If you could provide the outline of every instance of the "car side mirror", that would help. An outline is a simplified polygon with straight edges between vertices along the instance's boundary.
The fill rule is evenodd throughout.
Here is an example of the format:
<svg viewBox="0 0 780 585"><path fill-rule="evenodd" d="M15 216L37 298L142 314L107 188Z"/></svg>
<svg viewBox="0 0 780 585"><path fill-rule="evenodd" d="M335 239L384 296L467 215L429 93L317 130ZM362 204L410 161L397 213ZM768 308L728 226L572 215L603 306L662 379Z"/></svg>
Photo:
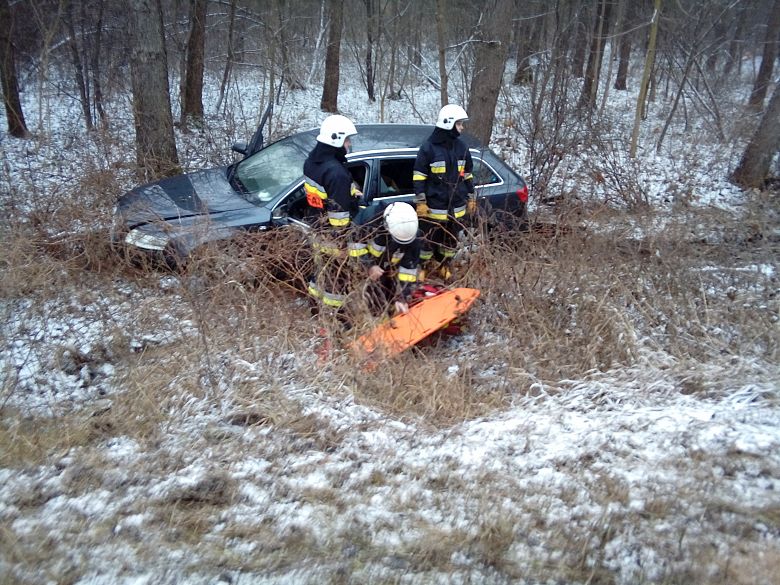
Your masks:
<svg viewBox="0 0 780 585"><path fill-rule="evenodd" d="M288 215L285 206L279 206L273 210L272 214L272 218L273 222L281 222L287 219Z"/></svg>
<svg viewBox="0 0 780 585"><path fill-rule="evenodd" d="M240 142L235 142L232 146L233 151L243 155L246 156L247 152L247 143L243 141L238 141Z"/></svg>

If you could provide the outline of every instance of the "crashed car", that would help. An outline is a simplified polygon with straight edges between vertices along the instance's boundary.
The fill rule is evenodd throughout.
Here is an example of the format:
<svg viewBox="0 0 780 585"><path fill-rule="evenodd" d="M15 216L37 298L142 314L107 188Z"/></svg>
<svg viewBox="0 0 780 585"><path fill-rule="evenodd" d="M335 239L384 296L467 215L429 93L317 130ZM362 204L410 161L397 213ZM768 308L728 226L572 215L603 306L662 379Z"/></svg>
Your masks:
<svg viewBox="0 0 780 585"><path fill-rule="evenodd" d="M317 129L294 134L263 147L261 129L249 144L237 143L232 149L244 155L241 160L231 165L192 172L136 187L119 198L116 208L112 240L132 250L161 256L169 264L184 261L200 247L217 241L230 239L240 233L293 225L307 228L308 206L304 190L303 163L315 144ZM363 191L364 218L375 217L382 207L396 201L413 201L413 167L419 145L431 134L433 125L370 124L357 126L358 134L353 138L347 166L356 184ZM524 226L527 216L528 189L523 179L492 152L468 135L464 135L473 157L475 188L480 206L490 221Z"/></svg>

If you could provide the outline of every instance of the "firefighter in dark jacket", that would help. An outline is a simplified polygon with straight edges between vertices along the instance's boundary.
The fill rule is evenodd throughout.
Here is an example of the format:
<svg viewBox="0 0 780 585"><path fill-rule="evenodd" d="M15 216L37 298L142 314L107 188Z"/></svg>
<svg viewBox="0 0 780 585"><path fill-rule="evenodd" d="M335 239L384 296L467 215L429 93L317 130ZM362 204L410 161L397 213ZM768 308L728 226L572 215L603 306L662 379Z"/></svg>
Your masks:
<svg viewBox="0 0 780 585"><path fill-rule="evenodd" d="M360 265L359 259L367 253L367 247L356 238L352 220L359 210L359 198L363 195L353 184L352 177L345 165L347 152L351 147L350 137L358 134L354 125L346 116L332 115L323 120L317 139L317 143L304 163L304 186L308 204L315 217L311 238L316 272L309 278L308 293L323 305L338 310L343 307L352 274Z"/></svg>
<svg viewBox="0 0 780 585"><path fill-rule="evenodd" d="M460 223L466 214L474 214L477 206L472 176L473 162L468 146L460 137L468 116L465 110L458 105L448 104L441 108L434 131L420 147L414 167L413 178L417 214L424 221L425 243L422 255L423 262L434 258L438 261L440 274L445 280L451 277L451 260L455 254Z"/></svg>
<svg viewBox="0 0 780 585"><path fill-rule="evenodd" d="M382 227L368 243L368 253L364 261L368 266L368 277L376 285L369 288L369 302L373 309L381 311L391 306L397 313L406 313L408 309L408 301L418 280L420 257L423 239L419 227L419 221L415 210L410 204L403 202L393 202L383 212Z"/></svg>

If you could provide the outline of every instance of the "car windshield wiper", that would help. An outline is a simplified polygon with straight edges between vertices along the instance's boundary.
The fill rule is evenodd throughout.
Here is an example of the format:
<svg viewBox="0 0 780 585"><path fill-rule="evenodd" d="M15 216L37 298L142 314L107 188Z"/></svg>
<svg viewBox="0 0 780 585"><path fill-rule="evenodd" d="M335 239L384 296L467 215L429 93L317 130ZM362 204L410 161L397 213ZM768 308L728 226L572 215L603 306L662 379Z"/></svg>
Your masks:
<svg viewBox="0 0 780 585"><path fill-rule="evenodd" d="M242 182L241 182L236 173L239 162L237 162L229 166L227 170L227 179L230 185L237 191L243 194L247 194L248 191Z"/></svg>
<svg viewBox="0 0 780 585"><path fill-rule="evenodd" d="M239 162L236 162L228 166L227 171L227 179L229 183L233 184L233 180L238 166Z"/></svg>

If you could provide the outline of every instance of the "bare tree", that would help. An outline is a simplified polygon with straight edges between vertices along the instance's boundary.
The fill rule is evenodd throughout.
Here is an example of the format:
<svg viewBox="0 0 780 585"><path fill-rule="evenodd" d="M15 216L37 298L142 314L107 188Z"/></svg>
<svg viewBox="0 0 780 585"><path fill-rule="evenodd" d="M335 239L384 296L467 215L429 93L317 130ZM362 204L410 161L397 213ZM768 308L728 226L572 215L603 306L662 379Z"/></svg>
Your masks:
<svg viewBox="0 0 780 585"><path fill-rule="evenodd" d="M97 9L94 42L92 48L90 62L90 66L93 89L93 98L95 109L100 117L101 122L104 127L108 124L108 119L103 106L103 97L100 70L100 60L103 49L102 44L102 34L105 0L97 0Z"/></svg>
<svg viewBox="0 0 780 585"><path fill-rule="evenodd" d="M542 31L539 38L544 39L549 51L539 50L539 62L529 89L529 102L527 112L513 118L526 142L529 168L528 178L530 191L542 201L551 201L564 194L556 195L550 192L551 181L566 154L578 148L583 142L584 132L582 117L573 111L576 100L572 98L579 85L570 72L568 57L574 30L580 25L576 8L568 3L557 3L554 10L548 10L542 17Z"/></svg>
<svg viewBox="0 0 780 585"><path fill-rule="evenodd" d="M67 4L65 12L65 22L68 37L67 42L71 56L71 60L75 74L75 80L79 93L80 100L87 130L91 130L94 128L93 123L89 93L88 78L84 76L85 67L83 63L82 55L83 51L76 33L75 19L74 14L74 0L67 0ZM79 20L80 29L83 33L84 19ZM81 14L83 17L84 3L80 2Z"/></svg>
<svg viewBox="0 0 780 585"><path fill-rule="evenodd" d="M533 80L533 71L531 63L532 54L536 50L542 26L542 19L539 17L524 17L521 15L516 17L514 29L516 70L513 79L513 85L530 84ZM532 8L537 9L536 4Z"/></svg>
<svg viewBox="0 0 780 585"><path fill-rule="evenodd" d="M8 0L0 0L0 40L0 76L2 83L3 97L9 133L13 137L24 138L29 136L21 105L16 70L14 39L14 24Z"/></svg>
<svg viewBox="0 0 780 585"><path fill-rule="evenodd" d="M162 11L160 0L129 0L131 51L130 64L133 93L133 109L135 125L137 162L142 179L149 180L155 177L169 175L180 172L173 129L167 67L167 59L164 40Z"/></svg>
<svg viewBox="0 0 780 585"><path fill-rule="evenodd" d="M588 30L589 15L595 7L588 11L588 3L576 2L566 2L562 3L557 3L556 12L563 14L568 10L572 11L573 27L571 38L561 40L570 50L570 60L572 73L578 78L582 78L587 56L589 39Z"/></svg>
<svg viewBox="0 0 780 585"><path fill-rule="evenodd" d="M598 7L598 13L594 28L582 91L579 102L580 106L589 108L593 108L595 104L599 81L601 68L611 13L612 0L599 0Z"/></svg>
<svg viewBox="0 0 780 585"><path fill-rule="evenodd" d="M618 44L618 67L614 85L614 89L619 90L626 90L629 65L632 46L632 35L630 31L634 26L633 11L633 3L628 6L626 0L621 0L621 5L620 7L622 19L619 32L620 36Z"/></svg>
<svg viewBox="0 0 780 585"><path fill-rule="evenodd" d="M300 90L305 88L305 85L297 70L292 65L290 57L290 24L292 21L289 15L286 0L275 0L274 5L276 24L275 40L277 43L281 60L281 74L289 89L294 90Z"/></svg>
<svg viewBox="0 0 780 585"><path fill-rule="evenodd" d="M744 31L746 20L746 16L748 9L743 2L737 8L736 21L737 23L735 27L731 27L733 35L727 49L727 58L723 72L724 78L729 76L735 64L737 65L737 74L741 73L741 61Z"/></svg>
<svg viewBox="0 0 780 585"><path fill-rule="evenodd" d="M448 103L448 78L446 60L446 41L444 29L445 23L445 16L447 7L446 0L436 0L436 25L438 48L438 61L440 81L440 99L442 107Z"/></svg>
<svg viewBox="0 0 780 585"><path fill-rule="evenodd" d="M343 2L339 0L328 0L328 10L330 19L325 64L325 76L320 107L323 111L334 113L338 112L338 97L340 70L340 52L343 23Z"/></svg>
<svg viewBox="0 0 780 585"><path fill-rule="evenodd" d="M483 5L485 10L482 25L476 36L478 40L475 51L475 71L471 81L468 110L470 118L469 124L470 132L487 145L491 139L498 95L501 88L511 35L511 27L505 25L512 19L512 0L493 0Z"/></svg>
<svg viewBox="0 0 780 585"><path fill-rule="evenodd" d="M654 0L654 10L651 22L650 35L647 48L642 79L640 85L639 95L637 101L636 111L634 124L632 132L630 148L630 157L634 158L636 154L640 122L644 117L645 112L644 107L651 73L655 60L656 40L662 5L662 0Z"/></svg>
<svg viewBox="0 0 780 585"><path fill-rule="evenodd" d="M224 98L227 86L232 70L233 63L235 59L234 46L235 17L236 13L236 6L237 0L230 0L227 46L227 55L220 87L219 95L216 106L215 111L218 112L222 105Z"/></svg>
<svg viewBox="0 0 780 585"><path fill-rule="evenodd" d="M383 24L382 37L385 41L380 44L380 63L384 62L384 55L389 52L389 63L385 71L384 80L381 85L380 102L380 122L385 122L385 104L388 99L393 100L400 99L405 77L411 65L406 66L399 83L397 79L400 68L399 63L400 27L404 12L408 9L408 5L402 10L400 9L399 0L389 0L385 6L389 18L383 18Z"/></svg>
<svg viewBox="0 0 780 585"><path fill-rule="evenodd" d="M762 188L766 182L772 160L780 150L780 89L776 87L754 135L747 146L740 163L732 175L731 180L738 185L748 188Z"/></svg>
<svg viewBox="0 0 780 585"><path fill-rule="evenodd" d="M366 87L369 101L376 102L375 89L375 80L376 74L374 64L374 44L378 40L379 24L379 7L376 0L364 0L367 18L366 35L367 42L366 46L365 63L365 73Z"/></svg>
<svg viewBox="0 0 780 585"><path fill-rule="evenodd" d="M207 11L207 0L193 0L191 11L191 24L186 49L185 80L182 86L181 105L181 125L184 130L190 121L202 126L204 116L202 95L203 95L204 58L205 44L205 27Z"/></svg>
<svg viewBox="0 0 780 585"><path fill-rule="evenodd" d="M758 74L755 80L754 86L749 99L748 105L754 109L760 110L763 104L772 75L777 54L778 32L780 29L780 0L775 0L767 19L767 26L764 43L762 59Z"/></svg>

